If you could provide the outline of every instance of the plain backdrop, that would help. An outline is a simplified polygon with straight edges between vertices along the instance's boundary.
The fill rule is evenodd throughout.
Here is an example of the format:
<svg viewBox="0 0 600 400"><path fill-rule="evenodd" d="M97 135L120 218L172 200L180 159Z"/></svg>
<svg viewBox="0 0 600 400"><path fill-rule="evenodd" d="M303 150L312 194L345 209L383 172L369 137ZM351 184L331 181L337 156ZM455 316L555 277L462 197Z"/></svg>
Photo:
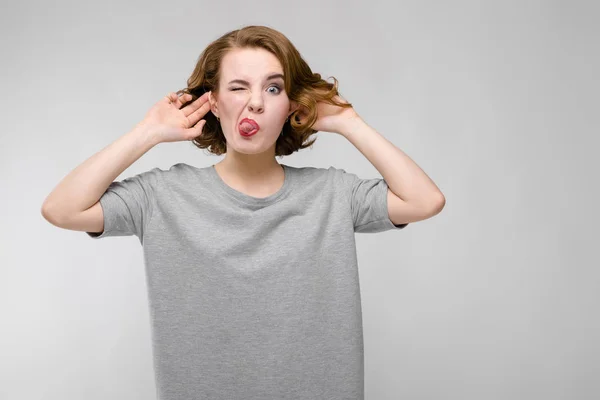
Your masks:
<svg viewBox="0 0 600 400"><path fill-rule="evenodd" d="M405 152L435 181L447 199L441 214L398 231L357 235L365 344L365 387L367 399L551 400L600 398L600 280L598 248L598 144L600 12L594 1L370 1L356 5L343 1L294 2L160 1L47 1L3 2L0 20L2 140L0 146L0 398L4 400L155 399L149 319L142 249L136 236L91 240L85 233L55 228L39 212L44 199L68 172L131 129L160 98L183 87L204 47L227 31L251 24L267 25L283 32L297 47L314 72L339 79L341 93L367 122ZM318 132L315 146L278 161L295 166L339 167L367 179L381 175L349 141L333 133ZM186 142L159 144L121 174L120 179L157 167L166 168L181 161L202 168L220 160Z"/></svg>

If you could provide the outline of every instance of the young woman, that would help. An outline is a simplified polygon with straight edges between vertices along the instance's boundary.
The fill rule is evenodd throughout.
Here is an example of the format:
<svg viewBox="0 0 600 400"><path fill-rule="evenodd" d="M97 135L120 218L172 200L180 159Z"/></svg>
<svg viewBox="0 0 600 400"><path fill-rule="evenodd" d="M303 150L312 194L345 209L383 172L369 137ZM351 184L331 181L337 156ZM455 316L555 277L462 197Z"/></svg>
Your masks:
<svg viewBox="0 0 600 400"><path fill-rule="evenodd" d="M58 227L86 232L91 238L136 235L143 245L152 325L153 353L159 399L362 399L364 395L362 317L355 240L355 232L379 232L407 227L408 223L432 217L444 207L444 196L426 174L406 155L369 126L339 94L337 88L312 72L293 45L279 32L266 27L250 26L226 34L209 45L200 57L186 89L168 95L155 104L137 127L74 169L48 196L41 211L46 219ZM378 179L363 179L338 168L294 167L278 163L276 159L312 145L308 138L318 131L336 132L349 140L384 176ZM178 162L167 170L156 168L120 181L113 180L152 147L160 143L190 140L197 146L225 159L205 169Z"/></svg>

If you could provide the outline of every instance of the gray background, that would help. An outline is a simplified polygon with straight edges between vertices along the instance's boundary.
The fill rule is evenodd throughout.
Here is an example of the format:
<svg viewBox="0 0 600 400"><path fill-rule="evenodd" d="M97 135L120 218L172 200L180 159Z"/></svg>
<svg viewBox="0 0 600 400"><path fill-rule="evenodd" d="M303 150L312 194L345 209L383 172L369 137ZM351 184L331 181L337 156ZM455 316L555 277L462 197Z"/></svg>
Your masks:
<svg viewBox="0 0 600 400"><path fill-rule="evenodd" d="M3 3L1 47L2 116L0 229L0 399L155 399L142 248L134 236L91 241L84 233L56 228L44 220L39 210L46 196L72 169L131 129L160 97L184 87L202 48L225 32L249 24L264 24L280 30L292 40L315 72L339 78L341 91L366 121L404 151L435 181L446 197L446 207L437 217L413 224L403 231L357 235L365 336L366 399L600 399L600 293L597 175L599 60L598 6L591 2L543 1L369 2L358 7L346 2L95 2L38 2ZM381 175L344 137L320 131L315 146L279 161L296 166L340 167L367 179ZM187 141L157 145L118 178L183 161L199 167L215 164L221 157L207 155Z"/></svg>

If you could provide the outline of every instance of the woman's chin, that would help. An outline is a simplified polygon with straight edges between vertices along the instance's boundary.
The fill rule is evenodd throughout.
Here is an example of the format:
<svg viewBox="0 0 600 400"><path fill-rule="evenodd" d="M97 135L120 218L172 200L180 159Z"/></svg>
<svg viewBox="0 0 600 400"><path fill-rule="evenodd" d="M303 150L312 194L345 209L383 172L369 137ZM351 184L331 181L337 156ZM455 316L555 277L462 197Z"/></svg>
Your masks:
<svg viewBox="0 0 600 400"><path fill-rule="evenodd" d="M234 151L238 153L250 155L259 154L264 153L270 151L274 144L274 143L270 145L262 141L258 142L258 141L254 142L254 141L243 140L241 141L237 141L233 147Z"/></svg>

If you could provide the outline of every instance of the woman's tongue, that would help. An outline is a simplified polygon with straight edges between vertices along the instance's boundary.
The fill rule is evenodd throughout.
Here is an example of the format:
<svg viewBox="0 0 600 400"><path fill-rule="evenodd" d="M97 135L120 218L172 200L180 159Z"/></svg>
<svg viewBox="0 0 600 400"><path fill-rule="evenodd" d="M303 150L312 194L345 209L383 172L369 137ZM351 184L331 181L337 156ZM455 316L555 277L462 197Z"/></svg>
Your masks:
<svg viewBox="0 0 600 400"><path fill-rule="evenodd" d="M255 130L255 126L247 122L243 122L240 126L240 128L243 132L248 133L249 133L254 130Z"/></svg>

